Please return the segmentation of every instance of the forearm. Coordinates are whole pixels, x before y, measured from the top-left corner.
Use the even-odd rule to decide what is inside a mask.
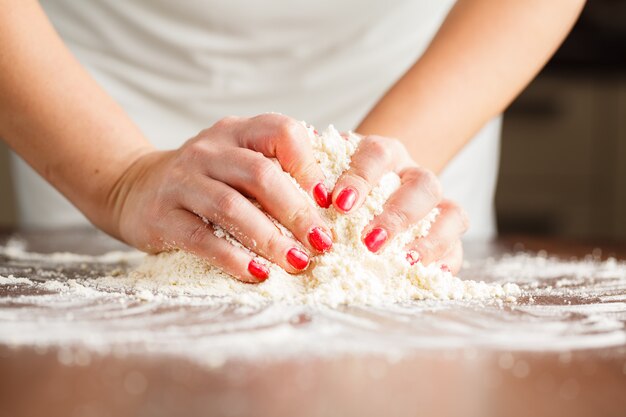
[[[53,29],[37,2],[21,0],[0,0],[0,25],[2,32],[0,39],[0,137],[48,181],[63,193],[96,224],[110,233],[117,234],[106,212],[115,209],[111,204],[111,195],[120,176],[133,161],[152,147],[139,130],[116,103],[104,92],[72,56]]]
[[[447,163],[486,122],[503,111],[538,72],[562,42],[580,13],[585,0],[512,0],[506,1],[484,0],[458,0],[428,49],[415,65],[390,89],[355,130],[362,134],[376,134],[399,138],[404,142],[411,154],[420,164],[437,172],[441,171]]]

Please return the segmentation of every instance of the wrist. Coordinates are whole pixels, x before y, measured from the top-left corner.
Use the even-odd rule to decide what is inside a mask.
[[[137,174],[146,170],[146,168],[139,168],[146,164],[143,161],[153,154],[158,153],[152,145],[145,145],[124,153],[111,161],[103,172],[94,171],[95,175],[100,174],[100,180],[96,181],[91,193],[85,193],[83,198],[84,204],[79,207],[90,221],[97,227],[113,237],[124,241],[119,225],[122,210],[125,202],[135,183],[142,176]]]

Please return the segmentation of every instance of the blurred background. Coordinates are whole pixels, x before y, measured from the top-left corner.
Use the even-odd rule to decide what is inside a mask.
[[[501,166],[496,201],[499,232],[558,236],[568,238],[626,240],[626,0],[594,0],[588,2],[573,31],[547,66],[505,113],[502,141]]]
[[[550,236],[583,239],[597,239],[626,241],[626,0],[594,0],[589,2],[570,36],[546,67],[505,113],[502,143],[501,167],[496,202],[499,233]],[[17,215],[13,200],[6,147],[0,142],[0,228],[13,225]]]

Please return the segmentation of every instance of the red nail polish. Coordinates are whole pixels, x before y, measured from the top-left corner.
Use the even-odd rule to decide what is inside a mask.
[[[269,268],[261,263],[254,259],[249,262],[248,269],[249,273],[261,281],[263,281],[267,279],[269,275]]]
[[[442,264],[440,267],[440,269],[444,272],[448,272],[448,273],[452,271],[450,269],[446,264]]]
[[[417,251],[413,250],[409,250],[406,255],[406,258],[410,265],[414,265],[421,260],[421,257]]]
[[[318,205],[323,208],[328,208],[331,204],[331,200],[328,191],[326,187],[323,183],[319,183],[314,187],[313,191],[313,195]]]
[[[291,248],[288,252],[286,257],[289,263],[295,268],[299,270],[303,270],[307,267],[309,263],[309,259],[308,255],[301,250],[297,248]]]
[[[378,251],[383,245],[387,239],[388,235],[386,231],[382,228],[378,227],[373,229],[368,233],[364,239],[364,243],[369,250],[374,253]]]
[[[336,199],[336,203],[339,208],[345,212],[348,212],[353,207],[356,200],[357,195],[356,191],[352,188],[346,188],[340,192]]]
[[[331,248],[333,243],[331,236],[322,229],[318,227],[315,227],[309,232],[308,239],[311,245],[317,250],[321,252],[325,252]]]
[[[318,131],[314,129],[313,131],[315,135],[319,135]]]

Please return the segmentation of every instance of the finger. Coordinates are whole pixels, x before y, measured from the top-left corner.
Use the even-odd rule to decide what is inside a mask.
[[[399,152],[400,146],[396,140],[377,136],[367,136],[361,140],[357,149],[351,158],[350,168],[340,176],[334,188],[332,195],[333,205],[341,212],[346,213],[360,207],[372,188],[378,184],[382,176],[391,171],[398,171],[410,162],[402,156],[405,152]]]
[[[216,180],[227,184],[239,191],[255,198],[266,211],[290,231],[309,250],[319,252],[326,252],[332,245],[332,236],[330,229],[312,204],[302,194],[284,172],[270,160],[257,152],[241,148],[224,151],[223,157],[216,160],[207,170],[209,175]]]
[[[449,250],[437,263],[442,270],[451,272],[453,275],[457,275],[461,269],[463,261],[463,249],[462,244],[459,238],[452,246]]]
[[[408,249],[414,252],[424,265],[440,260],[446,255],[452,246],[468,228],[468,221],[467,216],[463,210],[454,203],[448,200],[444,200],[438,207],[440,211],[427,236],[420,238],[409,244]]]
[[[259,152],[265,156],[277,158],[283,170],[289,173],[298,183],[321,207],[328,208],[331,203],[329,192],[324,182],[324,175],[313,154],[310,136],[312,133],[301,123],[289,117],[278,114],[265,114],[251,118],[238,132],[239,145],[245,148]]]
[[[216,236],[211,225],[205,223],[197,216],[183,209],[179,209],[171,212],[164,224],[168,225],[162,229],[165,242],[176,242],[172,246],[189,251],[206,260],[226,273],[241,281],[249,283],[258,283],[266,280],[269,276],[270,270],[266,264],[243,249],[232,245],[227,241]]]
[[[308,267],[310,255],[297,241],[284,235],[260,209],[234,189],[225,184],[202,175],[198,175],[189,185],[183,185],[178,197],[183,207],[192,212],[223,228],[242,244],[257,254],[277,264],[290,273],[300,272]]]
[[[383,207],[383,212],[372,220],[363,232],[363,242],[371,252],[377,252],[398,233],[402,232],[425,217],[439,202],[441,198],[441,189],[438,179],[431,171],[418,167],[412,167],[404,170],[400,173],[401,185],[388,199]]]

